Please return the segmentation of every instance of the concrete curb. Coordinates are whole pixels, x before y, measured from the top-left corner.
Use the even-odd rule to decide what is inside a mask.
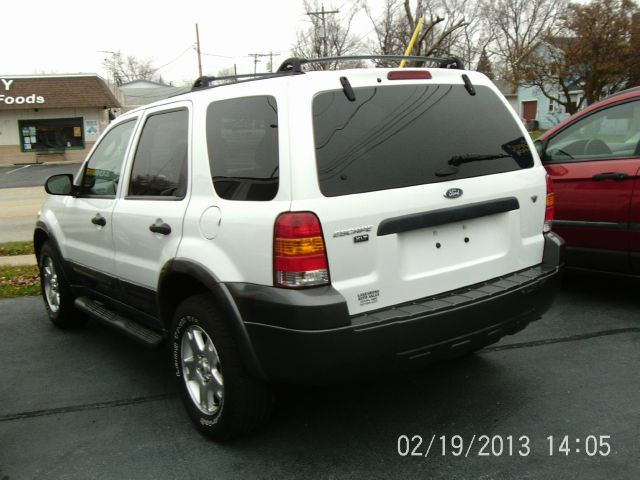
[[[37,265],[36,257],[32,253],[27,255],[5,256],[0,256],[0,266],[24,266]]]

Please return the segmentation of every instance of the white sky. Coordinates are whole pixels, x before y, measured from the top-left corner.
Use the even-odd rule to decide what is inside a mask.
[[[165,80],[179,84],[184,81],[191,81],[197,77],[197,60],[195,50],[195,23],[199,24],[203,69],[204,74],[215,74],[221,69],[238,65],[238,73],[248,73],[254,69],[249,53],[283,52],[277,60],[284,60],[296,38],[296,31],[310,25],[301,0],[183,0],[178,2],[105,0],[91,2],[60,0],[33,0],[26,2],[3,0],[0,36],[0,77],[22,74],[45,73],[97,73],[106,79],[107,75],[101,64],[105,54],[99,51],[121,51],[125,54],[152,59],[155,67],[169,64],[159,70]],[[364,14],[359,15],[353,27],[359,37],[371,32],[372,25]],[[325,10],[348,8],[346,0],[325,0]],[[265,71],[269,58],[263,57],[257,71]],[[381,0],[369,1],[376,6]],[[280,62],[274,59],[275,67]]]

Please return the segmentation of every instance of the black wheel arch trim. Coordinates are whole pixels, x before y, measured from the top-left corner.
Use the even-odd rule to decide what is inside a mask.
[[[157,292],[158,312],[162,317],[168,309],[163,304],[163,285],[167,278],[174,274],[180,274],[189,276],[201,283],[213,297],[215,302],[220,308],[223,314],[227,318],[237,340],[241,355],[249,371],[255,376],[261,379],[267,379],[257,357],[241,314],[227,286],[210,270],[199,262],[183,258],[174,258],[166,263],[161,270],[158,281]],[[161,318],[164,324],[168,324],[165,318]]]

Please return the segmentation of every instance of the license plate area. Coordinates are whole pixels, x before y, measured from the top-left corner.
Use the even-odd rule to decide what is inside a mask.
[[[443,273],[500,258],[507,254],[510,242],[509,237],[514,233],[509,230],[508,217],[508,212],[494,215],[402,233],[398,235],[398,244],[400,256],[400,272],[403,279],[407,280],[438,275]]]

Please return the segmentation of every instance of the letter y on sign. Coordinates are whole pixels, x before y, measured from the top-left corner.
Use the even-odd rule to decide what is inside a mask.
[[[5,91],[9,91],[12,84],[14,80],[0,79],[4,85],[5,87]]]

